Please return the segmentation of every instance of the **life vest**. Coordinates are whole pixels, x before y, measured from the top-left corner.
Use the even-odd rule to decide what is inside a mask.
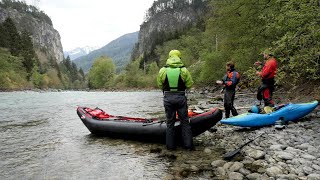
[[[224,77],[224,81],[226,88],[233,88],[231,89],[235,88],[238,83],[239,83],[240,79],[240,74],[235,70],[230,71],[232,72],[227,72],[226,76]]]
[[[182,79],[180,73],[181,75],[181,67],[177,68],[173,68],[167,67],[166,70],[166,77],[163,88],[164,91],[183,91],[187,88],[186,87]]]

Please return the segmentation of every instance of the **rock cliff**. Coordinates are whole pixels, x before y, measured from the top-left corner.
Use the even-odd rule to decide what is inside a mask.
[[[59,32],[53,28],[53,26],[47,22],[34,17],[28,14],[22,13],[15,9],[9,8],[4,8],[0,7],[0,22],[3,22],[8,17],[12,18],[16,24],[17,28],[20,32],[25,28],[31,35],[34,46],[37,53],[44,53],[44,56],[38,57],[43,61],[47,61],[50,59],[55,59],[59,64],[63,59],[63,50],[60,38]],[[45,58],[45,60],[42,59]]]
[[[175,38],[174,36],[191,27],[197,24],[203,17],[207,9],[207,0],[159,0],[154,2],[152,6],[146,14],[145,19],[140,28],[139,38],[132,56],[133,59],[138,57],[144,54],[150,54],[154,49],[156,45],[171,38]]]

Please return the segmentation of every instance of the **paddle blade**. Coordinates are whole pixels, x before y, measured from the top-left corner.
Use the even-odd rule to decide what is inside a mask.
[[[235,150],[227,153],[225,154],[224,154],[223,158],[226,160],[230,160],[231,159],[240,152],[241,149],[239,148]]]

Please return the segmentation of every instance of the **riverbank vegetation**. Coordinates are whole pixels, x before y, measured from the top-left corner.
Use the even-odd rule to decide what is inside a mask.
[[[10,28],[12,35],[3,37],[14,38],[5,42],[17,42],[12,39],[17,38],[25,41],[25,49],[20,52],[15,52],[21,45],[1,44],[0,56],[4,58],[1,63],[5,64],[0,71],[1,81],[1,89],[29,88],[46,88],[79,89],[88,87],[92,89],[156,88],[156,77],[159,69],[164,66],[168,56],[168,52],[172,49],[179,49],[182,54],[182,61],[190,71],[197,87],[212,86],[214,81],[222,78],[225,72],[225,62],[234,61],[241,76],[240,87],[257,86],[250,81],[260,81],[255,76],[254,62],[258,60],[263,61],[261,53],[267,49],[275,55],[278,61],[277,85],[288,89],[305,84],[316,85],[320,78],[320,68],[319,64],[320,58],[320,2],[315,0],[301,2],[295,1],[259,0],[244,0],[224,1],[212,0],[208,2],[209,10],[200,22],[184,30],[169,40],[160,41],[151,49],[152,54],[145,54],[131,61],[123,71],[115,73],[112,61],[106,57],[99,58],[86,77],[81,69],[77,69],[76,65],[67,58],[58,65],[54,59],[47,62],[38,62],[37,55],[31,50],[30,37],[26,32],[18,33],[14,28]],[[6,32],[6,22],[0,25],[0,32]],[[159,32],[158,36],[166,36],[175,32]]]
[[[132,78],[132,74],[137,75],[137,79],[144,76],[138,76],[139,73],[148,76],[148,71],[151,66],[154,66],[153,62],[159,62],[156,67],[160,68],[165,64],[168,52],[172,49],[179,49],[182,53],[182,59],[185,64],[190,70],[197,86],[211,86],[215,80],[222,78],[225,70],[225,63],[230,60],[234,61],[238,70],[242,75],[242,81],[253,79],[256,70],[253,67],[253,63],[258,60],[263,61],[261,53],[267,49],[274,53],[277,58],[279,65],[277,77],[277,84],[284,87],[289,88],[308,82],[312,85],[320,79],[320,68],[319,64],[320,56],[320,25],[319,21],[320,17],[320,6],[319,1],[270,1],[265,0],[261,1],[249,0],[219,1],[213,0],[209,3],[211,9],[206,16],[202,25],[197,25],[191,28],[175,39],[159,43],[154,50],[156,56],[152,59],[144,59],[144,57],[136,59],[129,65],[123,78]],[[135,64],[140,64],[137,74],[137,69],[129,68]],[[145,55],[145,57],[154,57],[149,55]]]
[[[0,24],[0,90],[15,90],[39,88],[42,89],[52,88],[61,89],[85,88],[85,77],[83,71],[78,69],[74,63],[70,61],[68,57],[58,64],[55,59],[49,59],[49,61],[41,62],[38,57],[40,55],[45,53],[45,51],[36,53],[33,47],[31,36],[26,30],[18,33],[14,20],[8,17],[4,22]]]

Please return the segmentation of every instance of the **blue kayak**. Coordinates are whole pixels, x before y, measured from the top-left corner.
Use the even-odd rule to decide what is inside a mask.
[[[318,105],[318,101],[312,101],[314,102],[296,104],[290,103],[279,109],[278,110],[268,114],[248,113],[241,114],[237,116],[225,119],[223,119],[220,121],[222,124],[226,124],[235,126],[248,127],[259,127],[271,125],[275,124],[275,122],[281,118],[283,118],[285,122],[299,119],[313,111]]]

